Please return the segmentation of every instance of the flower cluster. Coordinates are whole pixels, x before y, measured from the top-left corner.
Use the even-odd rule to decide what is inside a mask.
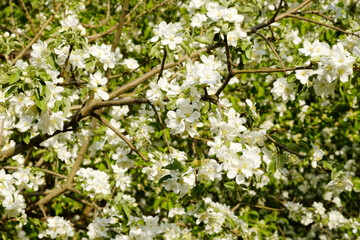
[[[74,236],[74,230],[69,221],[64,219],[63,217],[56,216],[47,219],[47,229],[39,234],[39,238],[49,237],[52,239],[60,238],[63,239],[67,239]]]
[[[171,23],[167,24],[167,23],[163,21],[159,24],[158,28],[153,30],[153,32],[155,36],[151,38],[150,42],[156,42],[160,40],[162,41],[160,41],[163,46],[168,46],[170,50],[175,50],[177,45],[181,43],[182,43],[183,40],[181,30],[182,32],[182,28],[180,23]]]
[[[95,170],[92,168],[80,168],[77,172],[76,174],[78,177],[79,182],[81,183],[81,187],[84,191],[88,192],[90,197],[93,198],[97,198],[101,199],[105,197],[111,193],[110,185],[108,181],[110,177],[104,172],[99,170]]]

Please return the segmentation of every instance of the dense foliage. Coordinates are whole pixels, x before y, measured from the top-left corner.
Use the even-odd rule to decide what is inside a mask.
[[[10,0],[0,2],[0,84],[0,237],[6,239],[196,239],[359,239],[360,180],[359,176],[360,142],[359,76],[360,72],[360,16],[358,0],[243,0],[158,0],[90,1]]]

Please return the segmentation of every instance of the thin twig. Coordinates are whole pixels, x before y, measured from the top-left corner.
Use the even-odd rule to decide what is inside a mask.
[[[124,26],[125,21],[125,17],[126,11],[128,11],[129,4],[129,0],[125,0],[124,3],[121,13],[120,20],[120,22],[119,22],[116,34],[114,41],[112,45],[111,51],[114,52],[115,52],[117,46]]]
[[[219,88],[215,94],[215,96],[217,97],[217,101],[221,93],[225,88],[228,84],[231,78],[234,76],[233,71],[231,58],[228,44],[227,39],[227,35],[224,35],[224,42],[226,53],[227,61],[228,75],[225,81]]]
[[[277,68],[271,68],[253,69],[248,69],[234,70],[234,75],[241,74],[245,74],[250,73],[248,74],[259,73],[271,73],[280,72],[284,72],[284,70],[289,72],[301,70],[312,69],[313,67],[313,65],[308,65],[310,66],[300,66],[298,67],[281,69]]]
[[[166,61],[167,53],[166,48],[164,48],[164,54],[163,59],[161,64],[160,73],[159,71],[158,81],[159,81],[163,74],[165,62]]]
[[[335,21],[331,18],[327,16],[326,17],[323,13],[322,15],[319,10],[313,10],[311,11],[307,11],[297,12],[297,14],[312,14],[317,15],[327,20],[333,22],[331,23],[335,23]]]
[[[27,44],[25,48],[22,49],[22,50],[15,58],[11,63],[12,65],[16,63],[16,61],[20,59],[23,55],[32,45],[33,44],[38,40],[45,29],[48,26],[55,16],[55,15],[60,8],[63,3],[64,2],[60,2],[55,8],[53,13],[52,14],[44,24],[43,26],[37,33],[31,41]]]
[[[4,117],[1,121],[0,132],[0,151],[2,147],[3,134],[4,128],[4,126],[5,118]]]
[[[2,29],[8,31],[12,33],[14,33],[23,37],[29,40],[33,39],[32,38],[28,36],[23,33],[21,33],[18,31],[14,29],[12,29],[3,25],[0,25],[0,29]],[[10,54],[12,54],[11,52]]]
[[[95,41],[95,40],[104,36],[108,34],[109,34],[117,29],[120,23],[118,23],[110,28],[104,32],[92,35],[88,37],[88,41],[89,43]],[[167,4],[169,2],[173,0],[166,0],[155,6],[151,9],[137,16],[132,20],[133,22],[134,21],[139,18],[140,18],[146,14],[151,12],[160,7],[163,5]],[[131,21],[127,21],[124,25],[126,25],[130,23]]]
[[[287,239],[282,230],[280,226],[281,225],[277,225],[278,228],[282,236],[285,240]]]
[[[298,157],[303,159],[307,157],[292,150],[287,148],[286,146],[278,142],[274,139],[268,134],[266,134],[266,137],[277,146],[284,150],[297,156],[298,156]]]
[[[287,74],[285,69],[286,69],[284,64],[277,52],[272,44],[265,36],[258,32],[255,32],[257,35],[264,39],[269,46],[272,51],[280,63],[282,67],[284,72]]]
[[[130,74],[136,71],[147,64],[152,60],[150,59],[148,59],[148,60],[140,65],[138,66],[140,67],[138,67],[127,72],[127,71],[124,72],[120,74],[108,76],[110,77],[108,78],[109,80],[115,78],[124,77],[122,76]]]
[[[42,171],[51,175],[61,178],[66,179],[67,177],[67,176],[51,171],[47,169],[38,168],[36,167],[37,168],[32,168],[33,171]],[[0,166],[0,169],[10,170],[14,170],[16,171],[20,169],[22,169],[22,167],[5,166]]]
[[[117,135],[129,146],[131,150],[137,153],[144,161],[148,161],[148,159],[137,149],[134,146],[121,132],[114,127],[105,119],[101,116],[94,113],[93,112],[93,116],[100,120],[103,124],[112,130]]]
[[[13,11],[12,0],[9,0],[10,10],[11,16],[11,20],[12,28],[15,28],[15,21]]]
[[[160,125],[162,129],[165,141],[167,145],[169,153],[172,153],[169,142],[167,136],[166,132],[165,127],[162,120],[160,115],[153,104],[150,103],[150,105],[155,113],[160,123]]]
[[[34,24],[30,15],[23,1],[24,0],[19,0],[20,4],[24,11],[27,19],[29,21],[34,35],[36,34],[36,30],[35,29]]]
[[[109,20],[110,16],[110,0],[108,0],[107,6],[107,10],[106,17],[105,19],[101,20],[99,25],[84,24],[84,22],[82,25],[87,28],[97,28],[101,27]]]
[[[65,70],[68,64],[70,56],[74,46],[75,45],[71,44],[70,45],[67,57],[63,66],[60,73],[60,77],[63,77],[64,76]]]
[[[352,35],[360,38],[360,35],[352,32],[349,32],[338,27],[334,26],[311,19],[296,15],[292,14],[290,14],[286,17],[290,17],[298,19],[309,22],[326,27],[332,29],[336,30],[345,34]]]

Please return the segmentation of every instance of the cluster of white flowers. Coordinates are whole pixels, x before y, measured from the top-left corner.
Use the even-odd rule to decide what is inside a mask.
[[[286,79],[287,78],[279,78],[274,82],[274,86],[271,91],[274,97],[274,99],[281,97],[284,102],[286,102],[289,100],[293,101],[294,99],[295,101],[296,93],[296,84],[294,83],[288,83]]]
[[[196,219],[197,217],[196,224],[200,224],[202,221],[205,225],[205,232],[209,234],[220,233],[224,227],[230,227],[231,222],[237,226],[240,226],[243,232],[246,232],[245,224],[235,215],[233,211],[231,211],[230,207],[224,204],[221,204],[217,202],[213,202],[208,196],[204,200],[206,206],[206,210],[199,213],[195,213],[194,216]]]
[[[347,191],[351,191],[353,187],[353,183],[352,182],[349,178],[349,174],[347,173],[348,174],[343,174],[339,176],[338,176],[328,183],[327,186],[328,188],[336,190],[334,191],[336,192],[341,192],[346,190]]]
[[[105,197],[111,193],[111,189],[110,186],[109,181],[108,181],[110,177],[104,172],[99,170],[95,170],[92,168],[80,168],[77,172],[76,174],[78,177],[79,182],[81,182],[81,187],[84,191],[88,192],[90,197],[93,198],[97,198],[101,199]]]
[[[103,76],[101,72],[98,71],[94,74],[90,74],[90,79],[89,86],[90,84],[90,89],[94,91],[94,98],[97,99],[107,100],[109,99],[109,95],[106,90],[106,84],[108,80],[106,77],[101,77]]]
[[[126,170],[126,169],[121,168],[116,165],[111,165],[114,174],[113,178],[114,177],[116,182],[115,186],[120,188],[123,192],[124,191],[130,186],[131,182],[131,176],[125,174]]]
[[[225,114],[227,117],[227,121],[221,120],[211,116],[209,119],[211,126],[211,132],[215,135],[214,140],[207,143],[210,147],[209,156],[215,155],[222,163],[220,168],[227,172],[227,177],[235,180],[237,184],[248,184],[245,179],[248,179],[256,173],[258,175],[264,172],[260,170],[261,160],[261,149],[257,146],[263,146],[265,138],[265,130],[255,131],[250,131],[243,125],[246,121],[245,118],[241,118],[239,113],[237,113],[232,107]],[[241,142],[235,142],[237,138]],[[212,174],[211,170],[208,174]]]
[[[60,23],[62,27],[60,31],[63,32],[63,31],[67,31],[71,29],[80,31],[80,32],[83,37],[86,33],[86,29],[79,23],[78,16],[72,12],[69,12],[69,14],[67,17],[60,21]]]
[[[319,162],[323,157],[325,153],[323,150],[322,150],[317,146],[313,144],[312,145],[312,154],[310,158],[311,162],[311,166],[314,168],[318,167],[317,166],[317,162]]]
[[[25,215],[25,210],[26,206],[24,197],[20,194],[19,190],[17,190],[14,186],[14,182],[16,181],[19,185],[23,185],[20,179],[14,180],[15,177],[11,175],[6,173],[4,169],[0,169],[0,201],[1,205],[4,209],[4,215],[8,217],[17,217],[20,215]],[[16,175],[19,177],[17,173]]]
[[[108,238],[108,234],[107,231],[109,230],[108,226],[110,223],[110,219],[105,217],[104,218],[96,217],[88,226],[88,235],[90,239]]]
[[[354,223],[355,226],[358,220],[355,219],[348,219],[343,216],[338,210],[332,210],[326,214],[326,210],[321,202],[314,202],[311,208],[307,209],[306,207],[303,207],[301,203],[285,202],[285,206],[289,211],[289,215],[290,219],[297,221],[306,226],[314,222],[318,222],[322,225],[326,223],[330,230],[339,228],[346,225],[350,226]]]
[[[353,67],[356,58],[349,53],[344,47],[343,42],[339,42],[331,48],[327,43],[316,40],[312,43],[306,40],[303,43],[303,48],[298,49],[300,53],[311,58],[311,61],[317,62],[319,68],[316,70],[304,70],[301,72],[296,74],[296,77],[304,84],[308,84],[309,77],[315,74],[318,76],[314,80],[314,88],[317,95],[324,95],[326,96],[334,93],[335,80],[339,79],[343,83],[347,82],[353,73]],[[349,50],[352,50],[356,56],[356,53],[360,48],[353,48]]]
[[[39,238],[49,237],[52,239],[59,239],[59,238],[63,239],[67,239],[74,236],[74,230],[72,226],[70,225],[70,221],[64,219],[63,217],[56,216],[47,219],[47,229],[44,231],[39,233]]]
[[[183,40],[182,35],[182,28],[180,23],[171,23],[167,24],[166,22],[162,21],[157,28],[154,29],[153,32],[155,36],[151,38],[150,42],[156,42],[160,39],[161,40],[161,44],[165,46],[167,45],[171,50],[175,50],[176,46],[181,43],[182,43]]]

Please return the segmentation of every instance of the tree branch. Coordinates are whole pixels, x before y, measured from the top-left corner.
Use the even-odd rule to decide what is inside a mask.
[[[32,45],[33,44],[38,40],[45,29],[48,26],[55,16],[56,13],[60,8],[63,3],[64,2],[60,2],[55,8],[53,13],[52,14],[44,24],[43,26],[37,33],[31,41],[27,44],[25,48],[22,49],[22,50],[15,58],[12,62],[11,64],[13,65],[17,62],[16,61],[20,59],[23,55]]]
[[[27,19],[29,21],[34,35],[36,34],[36,32],[32,19],[29,14],[29,12],[28,12],[26,7],[23,1],[24,0],[19,0],[20,4],[24,11]]]
[[[109,123],[106,119],[101,116],[94,113],[93,112],[93,116],[100,120],[103,124],[112,130],[117,135],[129,146],[131,150],[137,153],[144,161],[148,161],[148,160],[139,150],[135,148],[131,142],[118,130]]]
[[[338,27],[330,25],[325,23],[319,22],[318,21],[307,18],[293,14],[288,14],[287,18],[288,17],[294,18],[309,22],[326,27],[332,29],[336,30],[345,34],[352,35],[360,38],[360,35],[352,32],[349,32]]]

